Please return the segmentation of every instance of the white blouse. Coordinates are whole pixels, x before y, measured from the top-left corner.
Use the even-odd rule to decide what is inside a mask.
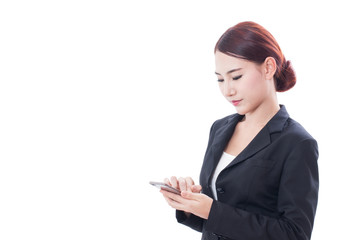
[[[230,164],[235,157],[235,156],[229,154],[225,152],[224,151],[215,170],[212,177],[211,183],[211,187],[215,200],[217,200],[216,182],[217,178],[220,173],[226,166]]]

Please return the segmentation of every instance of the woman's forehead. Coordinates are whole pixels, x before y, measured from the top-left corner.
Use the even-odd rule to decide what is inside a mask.
[[[232,70],[239,70],[243,69],[248,68],[251,63],[250,61],[243,59],[231,56],[228,55],[218,51],[216,51],[215,56],[215,72],[221,74],[228,74],[235,71]]]

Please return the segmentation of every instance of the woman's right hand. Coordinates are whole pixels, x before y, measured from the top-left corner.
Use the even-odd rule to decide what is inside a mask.
[[[170,179],[166,178],[164,179],[164,183],[165,183],[181,191],[189,191],[195,193],[200,193],[202,188],[201,189],[201,185],[195,185],[193,179],[190,177],[182,178],[184,177],[175,178],[177,177],[173,176]]]

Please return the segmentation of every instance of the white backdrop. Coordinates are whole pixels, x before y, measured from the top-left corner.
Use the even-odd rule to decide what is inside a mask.
[[[299,81],[293,90],[278,95],[280,103],[285,104],[291,116],[298,121],[319,141],[320,197],[312,239],[360,239],[358,215],[360,214],[358,137],[360,133],[358,102],[360,37],[358,24],[359,20],[356,1],[249,1],[82,1],[78,0],[48,1],[0,1],[0,239],[174,239],[200,239],[200,234],[176,223],[174,211],[165,202],[157,190],[148,184],[149,180],[160,181],[169,176],[192,176],[197,181],[212,121],[236,111],[221,97],[214,72],[213,48],[217,40],[226,29],[241,21],[249,20],[258,22],[270,31],[278,41],[287,59],[292,60]]]

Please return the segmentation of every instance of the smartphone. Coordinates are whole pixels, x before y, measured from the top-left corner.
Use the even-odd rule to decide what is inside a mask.
[[[162,182],[156,182],[150,181],[150,184],[160,189],[164,190],[180,195],[181,191],[180,191],[177,189],[170,186],[169,185]]]

